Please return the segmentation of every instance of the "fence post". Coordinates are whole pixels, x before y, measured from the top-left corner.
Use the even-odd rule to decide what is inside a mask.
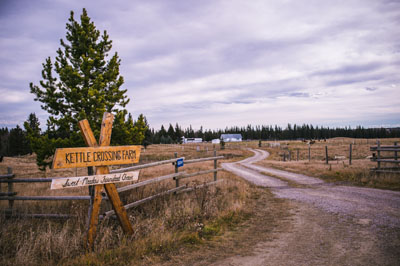
[[[352,144],[350,144],[349,151],[349,165],[353,164],[352,163]]]
[[[11,216],[13,211],[14,200],[9,200],[9,203],[7,211],[7,215]],[[13,184],[12,182],[8,182],[8,192],[10,197],[12,196],[13,188]],[[11,167],[7,167],[7,174],[12,175],[12,171],[13,172]],[[11,176],[7,178],[10,179],[14,178]]]
[[[299,149],[297,149],[297,161],[299,161]]]
[[[326,164],[328,164],[328,148],[326,145],[325,147],[326,160]]]
[[[218,169],[217,168],[217,159],[214,159],[214,170]],[[214,181],[217,181],[217,172],[214,172]],[[217,153],[215,149],[214,151],[214,157],[218,156],[217,155]]]
[[[396,150],[394,153],[395,160],[397,161],[398,159],[398,153]],[[399,144],[396,142],[394,142],[394,146],[397,146]],[[397,149],[397,147],[394,148]]]
[[[175,173],[178,173],[179,170],[178,169],[177,163],[175,160]],[[179,178],[177,178],[175,179],[176,183],[176,187],[179,187]],[[178,156],[177,152],[175,152],[174,155],[175,158],[179,157]]]
[[[381,158],[380,153],[380,142],[381,141],[377,140],[377,170],[380,170],[381,163],[380,160],[380,156]]]
[[[94,201],[94,185],[90,185],[89,187],[88,185],[88,190],[90,198],[89,202],[88,215],[87,224],[86,228],[89,229],[90,227],[90,219],[92,212]],[[94,171],[93,166],[88,166],[90,167],[87,167],[88,176],[92,176],[94,173]]]
[[[289,150],[289,156],[288,160],[291,161],[291,150]]]
[[[308,158],[310,162],[311,159],[311,144],[309,144],[308,147]]]

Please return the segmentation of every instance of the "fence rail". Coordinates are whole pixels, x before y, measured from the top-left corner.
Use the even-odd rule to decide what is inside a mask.
[[[132,184],[121,187],[117,189],[118,193],[125,192],[140,187],[170,179],[176,181],[176,187],[168,190],[125,205],[124,208],[129,209],[140,205],[153,199],[164,195],[188,192],[207,186],[215,185],[223,180],[217,180],[217,172],[223,170],[222,168],[217,168],[217,160],[225,158],[222,156],[216,156],[216,151],[214,151],[214,156],[211,157],[187,160],[183,157],[178,158],[176,152],[174,159],[166,160],[112,170],[109,173],[120,173],[128,171],[143,169],[171,163],[175,169],[175,173],[162,176],[156,177]],[[19,200],[23,201],[32,200],[46,201],[79,200],[90,201],[91,196],[17,196],[18,192],[13,191],[13,183],[50,183],[54,178],[15,178],[15,174],[12,173],[12,169],[8,167],[8,174],[4,175],[0,175],[0,187],[3,182],[8,184],[8,192],[0,192],[0,200],[5,200],[9,201],[8,207],[5,211],[6,217],[19,217],[42,218],[66,218],[73,217],[73,215],[63,214],[28,214],[14,213],[13,209],[14,201]],[[176,162],[182,159],[185,164],[197,163],[207,161],[214,161],[214,169],[200,171],[193,173],[179,172]],[[200,175],[211,174],[209,173],[214,173],[214,181],[195,187],[188,187],[185,185],[179,185],[179,180]],[[110,217],[115,214],[113,210],[111,210],[98,217],[101,219]],[[108,199],[104,192],[103,199],[108,200]]]
[[[116,170],[111,170],[110,173],[120,173],[130,171],[138,170],[146,168],[153,167],[165,164],[174,163],[179,159],[181,159],[185,160],[185,157],[179,157],[181,158],[177,158],[166,160],[155,162],[150,163],[141,165],[133,166],[125,168],[115,169]]]
[[[15,177],[14,176],[14,174],[8,174],[4,175],[0,175],[0,181],[4,179],[7,179]]]
[[[375,146],[370,147],[370,151],[374,152],[371,161],[378,163],[376,168],[372,168],[371,171],[373,171],[377,173],[393,173],[400,174],[400,161],[398,157],[398,154],[400,154],[400,147],[396,141],[393,145],[380,145],[380,141],[377,141],[377,145]],[[382,164],[394,164],[394,166],[387,167],[383,167]],[[386,153],[386,155],[382,156],[382,152]],[[387,155],[387,153],[392,153],[391,155]]]

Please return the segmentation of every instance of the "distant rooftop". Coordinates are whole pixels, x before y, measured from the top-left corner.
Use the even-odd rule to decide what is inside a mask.
[[[241,134],[221,134],[221,138],[224,139],[229,139],[227,138],[232,139],[230,138],[242,139],[242,138]]]

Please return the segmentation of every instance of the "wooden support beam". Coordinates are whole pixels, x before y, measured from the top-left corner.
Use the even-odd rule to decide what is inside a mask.
[[[104,185],[98,185],[94,186],[93,200],[89,212],[89,216],[87,240],[87,248],[93,251],[94,243],[94,239],[96,234],[99,217],[101,199],[102,201],[101,191],[104,186],[109,199],[125,233],[132,234],[133,230],[128,217],[126,210],[124,209],[118,193],[114,184],[108,184]],[[97,146],[105,147],[110,145],[112,128],[114,117],[111,113],[104,113],[100,133],[99,143],[98,145],[93,133],[87,120],[80,121],[79,126],[81,130],[81,133],[84,138],[87,145],[91,147],[99,147]],[[108,166],[96,166],[96,175],[108,174],[109,170]]]
[[[130,235],[134,233],[133,229],[126,211],[121,201],[117,190],[115,184],[106,184],[104,186],[110,201],[112,205],[113,209],[117,215],[119,221],[125,233],[130,234]]]
[[[100,206],[102,198],[101,192],[102,188],[102,185],[97,185],[93,187],[92,203],[89,208],[88,226],[87,237],[87,241],[86,245],[88,250],[93,250],[94,246],[94,240],[97,230],[98,220],[99,218]]]

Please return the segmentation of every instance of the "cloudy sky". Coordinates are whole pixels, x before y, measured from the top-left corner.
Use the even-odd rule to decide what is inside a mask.
[[[65,39],[65,25],[72,9],[77,20],[84,6],[99,30],[107,30],[113,42],[113,51],[117,51],[122,61],[121,70],[130,99],[128,110],[136,117],[143,112],[152,127],[178,123],[185,127],[189,126],[215,129],[233,126],[269,124],[285,126],[289,123],[335,126],[400,126],[400,1],[393,0],[299,1],[281,0],[247,1],[223,0],[127,1],[42,0],[38,1],[0,0],[0,127],[21,125],[32,111],[37,113],[43,126],[48,116],[33,99],[29,86],[30,81],[37,84],[41,78],[42,63],[48,55],[54,59],[61,38]]]

